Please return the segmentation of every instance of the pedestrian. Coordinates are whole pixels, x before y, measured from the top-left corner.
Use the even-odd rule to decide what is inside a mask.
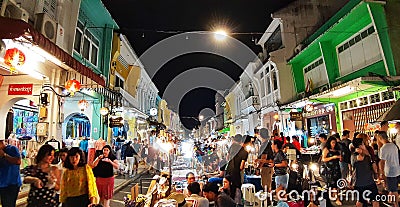
[[[3,207],[16,207],[16,202],[20,188],[22,184],[20,174],[21,157],[19,151],[17,147],[11,145],[7,145],[4,138],[0,138],[0,200]]]
[[[194,203],[197,203],[196,207],[209,207],[209,201],[205,198],[201,196],[200,195],[201,191],[200,184],[197,182],[191,182],[187,187],[189,195],[186,199],[186,201]]]
[[[185,177],[186,177],[186,181],[188,185],[191,183],[195,182],[196,180],[195,174],[192,172],[188,172]],[[186,187],[183,191],[183,192],[185,196],[189,196],[189,194],[187,189]]]
[[[237,204],[241,204],[241,190],[240,188],[242,184],[243,180],[243,172],[245,168],[245,163],[247,160],[248,156],[248,152],[243,148],[244,143],[245,145],[243,136],[239,134],[238,134],[234,136],[232,145],[231,146],[228,153],[228,161],[229,159],[226,169],[226,175],[230,175],[232,178],[232,184],[231,189],[232,191],[230,196],[234,199]]]
[[[95,178],[93,174],[92,168],[87,164],[84,156],[84,152],[77,147],[72,147],[68,152],[68,154],[64,164],[65,168],[61,179],[60,190],[60,201],[67,207],[87,207],[92,204],[98,204],[99,198]]]
[[[232,198],[233,196],[230,195],[235,195],[234,192],[233,190],[232,192],[232,177],[229,175],[228,175],[223,178],[222,186],[219,190],[219,191],[224,193]]]
[[[134,138],[134,142],[132,146],[133,146],[134,152],[135,164],[134,174],[137,174],[138,170],[138,168],[140,160],[141,150],[141,144],[139,143],[137,138]]]
[[[273,168],[268,167],[268,163],[271,163],[273,159],[272,143],[269,138],[268,131],[266,128],[262,128],[259,133],[259,137],[261,140],[261,144],[258,158],[256,161],[257,167],[260,168],[261,180],[262,187],[268,192],[271,192],[272,188],[272,184]]]
[[[378,207],[380,203],[376,201],[376,197],[378,194],[378,190],[376,184],[374,180],[374,171],[371,165],[372,160],[370,155],[362,138],[355,138],[352,142],[354,148],[355,148],[354,152],[351,157],[352,165],[354,169],[354,188],[358,193],[358,199],[356,205],[358,207],[368,207],[368,201],[365,199],[367,198],[372,201],[373,207]],[[357,137],[364,136],[365,134],[360,133]]]
[[[337,181],[342,178],[341,177],[341,172],[339,162],[342,158],[340,154],[340,149],[337,143],[337,141],[336,137],[332,136],[330,136],[327,141],[325,147],[322,152],[322,159],[325,171],[324,174],[327,184],[328,187],[333,190],[337,190]],[[341,201],[339,200],[339,196],[337,196],[336,203],[336,205],[342,205]]]
[[[113,154],[109,145],[105,145],[102,150],[103,154],[99,155],[93,162],[92,167],[93,167],[94,175],[96,178],[96,182],[100,198],[100,203],[105,207],[110,207],[110,200],[113,196],[114,184],[114,173],[113,169],[118,169],[119,165],[114,154]]]
[[[59,162],[57,164],[58,169],[60,172],[60,179],[61,179],[64,168],[64,164],[68,154],[68,148],[65,147],[61,149],[58,152]],[[57,201],[59,201],[60,194],[60,190],[58,190],[56,196]],[[62,206],[64,206],[63,204]]]
[[[342,133],[342,135],[339,145],[341,152],[342,160],[339,162],[340,166],[342,179],[347,179],[351,166],[350,167],[351,161],[351,153],[349,148],[350,146],[351,140],[349,139],[350,137],[350,131],[348,130],[344,130]]]
[[[395,195],[395,200],[393,204],[394,207],[398,207],[398,186],[400,173],[399,156],[399,150],[395,144],[389,141],[389,139],[385,131],[380,131],[377,133],[378,141],[383,145],[380,149],[379,154],[380,159],[379,166],[380,173],[379,175],[380,179],[385,181],[385,183],[390,195]]]
[[[46,145],[41,146],[39,150],[35,159],[36,164],[28,166],[22,171],[25,175],[24,182],[30,184],[30,188],[27,201],[28,201],[27,207],[53,207],[59,205],[58,197],[56,197],[56,193],[60,188],[60,183],[61,173],[59,169],[56,165],[51,164],[54,159],[55,151],[54,147],[48,144],[44,144]]]
[[[218,186],[217,183],[209,182],[210,183],[206,183],[203,187],[203,194],[209,201],[211,203],[213,202],[215,207],[235,207],[236,205],[233,199],[229,196],[223,192],[219,192]]]
[[[279,140],[274,140],[272,144],[272,149],[274,153],[273,163],[269,163],[269,167],[274,168],[275,180],[277,197],[280,200],[284,198],[280,197],[286,193],[281,193],[281,191],[285,192],[288,187],[289,176],[288,171],[288,161],[286,155],[282,152],[283,142]]]
[[[133,167],[135,162],[135,160],[134,155],[135,151],[131,144],[133,143],[130,140],[125,147],[124,153],[125,155],[126,163],[125,174],[129,174],[127,175],[132,176]],[[135,175],[134,173],[133,176]]]

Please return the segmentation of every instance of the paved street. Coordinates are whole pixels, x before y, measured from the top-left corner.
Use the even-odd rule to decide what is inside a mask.
[[[131,189],[134,185],[139,184],[139,193],[145,194],[147,192],[150,181],[148,180],[144,180],[147,178],[151,178],[154,176],[153,175],[145,173],[144,173],[134,179],[127,185],[119,190],[120,191],[115,192],[113,199],[111,201],[110,205],[113,207],[124,207],[124,197],[131,193]],[[142,193],[141,191],[142,188]]]

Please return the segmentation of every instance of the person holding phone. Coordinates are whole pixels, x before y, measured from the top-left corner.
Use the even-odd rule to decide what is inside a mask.
[[[95,178],[96,176],[96,182],[100,199],[100,203],[105,207],[110,207],[110,200],[113,196],[114,184],[114,173],[113,169],[118,169],[119,165],[116,159],[116,157],[112,152],[110,145],[105,145],[102,150],[103,154],[100,155],[93,161],[92,166],[94,173]]]

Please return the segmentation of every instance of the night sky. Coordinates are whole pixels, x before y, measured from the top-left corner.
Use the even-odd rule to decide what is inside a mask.
[[[271,13],[288,4],[291,0],[204,0],[200,1],[188,0],[171,0],[167,1],[145,0],[140,1],[134,0],[102,0],[120,27],[120,32],[127,36],[133,48],[140,57],[145,51],[158,42],[164,39],[183,32],[198,31],[212,31],[221,26],[228,28],[231,33],[237,33],[232,36],[248,46],[255,53],[261,52],[261,47],[255,45],[255,40],[259,39],[268,26],[271,20]],[[237,81],[243,70],[233,62],[223,57],[212,54],[202,53],[192,53],[180,56],[164,64],[159,71],[151,78],[159,90],[159,94],[162,98],[167,86],[176,76],[189,69],[199,67],[207,67],[214,68],[228,75],[232,80]],[[184,95],[178,106],[172,105],[168,107],[176,109],[181,117],[197,117],[202,109],[207,108],[215,110],[215,91],[209,88],[202,87],[193,89]],[[195,119],[185,118],[180,119],[186,128],[191,129],[195,127],[198,123]],[[146,69],[146,63],[144,65]]]

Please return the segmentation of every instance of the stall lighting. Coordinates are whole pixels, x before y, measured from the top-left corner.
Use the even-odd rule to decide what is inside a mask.
[[[309,141],[310,144],[313,144],[315,142],[315,138],[310,138]]]
[[[247,152],[250,152],[255,151],[255,148],[249,145],[247,145],[246,148],[245,148]]]
[[[31,50],[35,52],[46,59],[55,64],[59,66],[62,66],[62,62],[58,59],[52,55],[50,55],[50,54],[39,47],[37,46],[33,46],[35,47],[31,47]]]
[[[89,105],[88,101],[87,101],[83,99],[78,102],[78,107],[82,112],[87,109]]]
[[[4,56],[4,62],[6,65],[10,67],[10,72],[13,73],[16,69],[16,68],[25,64],[26,58],[25,54],[20,50],[16,48],[9,48],[11,49],[7,49]]]
[[[315,163],[311,163],[310,166],[310,170],[312,170],[314,172],[318,171],[318,165]]]
[[[280,119],[279,118],[279,115],[277,114],[276,114],[272,117],[276,120]]]
[[[106,107],[102,107],[100,110],[100,114],[103,116],[105,116],[109,113],[109,109]]]
[[[350,86],[345,86],[345,87],[338,89],[332,92],[332,95],[335,97],[340,97],[344,95],[348,94],[354,91],[354,88]]]
[[[65,84],[65,89],[69,91],[72,97],[74,94],[74,93],[80,90],[81,86],[80,82],[74,79],[70,80],[68,80]]]

